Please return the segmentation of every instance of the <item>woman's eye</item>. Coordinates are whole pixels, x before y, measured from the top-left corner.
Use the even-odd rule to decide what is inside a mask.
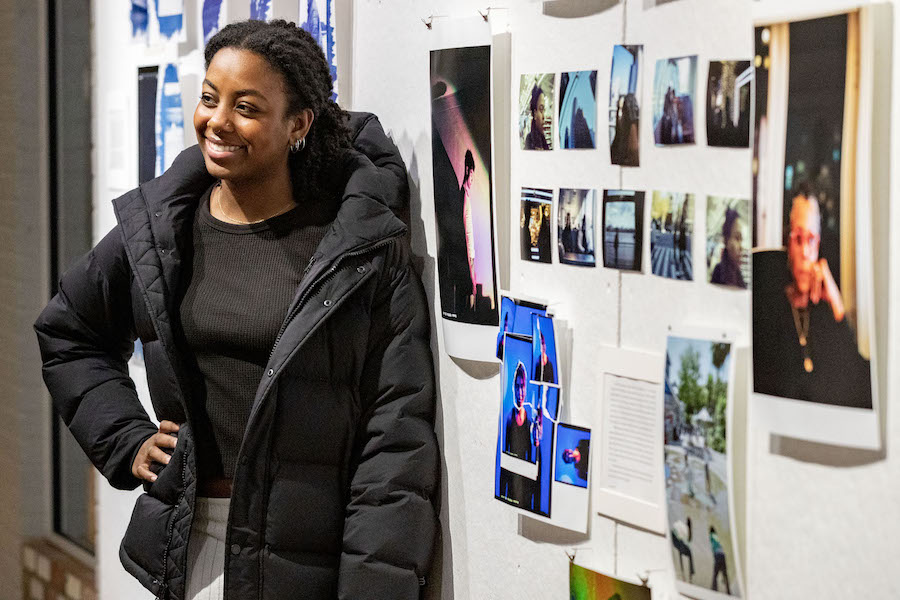
[[[207,94],[202,94],[200,97],[200,101],[205,105],[211,105],[215,102],[214,101],[211,95]]]
[[[236,108],[240,111],[247,114],[254,112],[255,112],[255,108],[249,105],[241,103]]]

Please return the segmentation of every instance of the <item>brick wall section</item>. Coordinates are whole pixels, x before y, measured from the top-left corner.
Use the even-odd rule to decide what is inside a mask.
[[[98,598],[93,569],[73,558],[42,538],[27,541],[22,550],[22,570],[23,600],[94,600]]]

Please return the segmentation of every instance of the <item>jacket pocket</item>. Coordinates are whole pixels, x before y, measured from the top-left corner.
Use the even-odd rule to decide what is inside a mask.
[[[144,482],[144,489],[149,495],[169,505],[176,505],[184,486],[184,473],[186,466],[187,447],[190,442],[190,434],[187,424],[182,424],[178,432],[176,446],[171,454],[169,463],[165,465],[156,462],[153,470],[157,475],[157,480],[153,482]]]
[[[120,559],[126,570],[135,577],[146,587],[157,593],[151,588],[163,580],[166,543],[169,525],[175,509],[173,505],[167,504],[145,493],[138,497],[131,518],[120,546]]]

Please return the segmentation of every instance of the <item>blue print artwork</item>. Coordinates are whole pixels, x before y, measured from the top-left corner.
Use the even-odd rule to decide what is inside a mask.
[[[146,35],[149,18],[148,13],[147,0],[132,0],[130,14],[130,18],[132,26],[132,38],[138,38]]]
[[[250,5],[250,19],[268,21],[271,17],[271,0],[251,0]]]
[[[160,35],[164,38],[168,39],[182,33],[183,25],[183,0],[155,0],[156,9]]]
[[[211,37],[220,29],[222,5],[222,0],[204,0],[202,8],[202,27],[204,44],[208,42]]]
[[[156,134],[157,156],[156,176],[161,175],[171,164],[184,147],[184,121],[179,80],[176,65],[170,64],[166,66],[157,97],[157,129]]]
[[[337,59],[334,23],[334,0],[305,0],[300,2],[300,11],[299,20],[303,22],[301,26],[305,31],[309,32],[323,50],[330,69],[333,85],[332,101],[337,101],[338,94],[337,85]]]

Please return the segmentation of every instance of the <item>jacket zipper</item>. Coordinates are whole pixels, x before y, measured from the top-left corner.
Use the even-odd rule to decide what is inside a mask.
[[[338,272],[344,259],[363,255],[393,243],[393,241],[404,234],[401,232],[388,237],[361,249],[343,254],[339,257],[326,273],[321,276],[309,286],[297,304],[290,312],[283,323],[270,352],[269,361],[273,357],[276,350],[286,329],[293,319],[300,311],[314,290],[326,282]],[[308,272],[315,262],[314,256],[305,269],[304,273]]]

